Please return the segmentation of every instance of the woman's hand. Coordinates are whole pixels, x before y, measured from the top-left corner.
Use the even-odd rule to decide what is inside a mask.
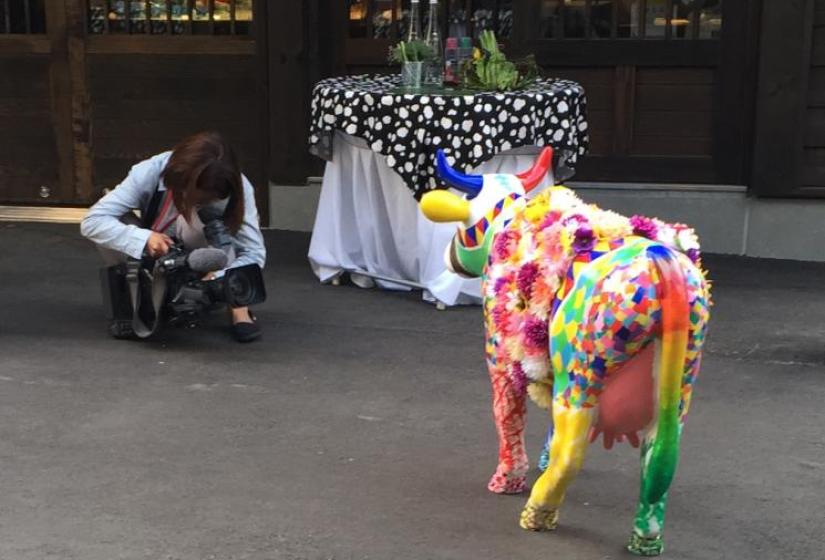
[[[152,232],[146,243],[145,250],[148,255],[154,258],[166,255],[174,243],[170,237],[164,234],[157,232]]]

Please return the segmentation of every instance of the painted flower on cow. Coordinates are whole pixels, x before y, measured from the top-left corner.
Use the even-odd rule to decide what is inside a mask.
[[[630,218],[630,224],[632,227],[633,234],[642,237],[652,240],[657,239],[658,227],[654,220],[645,216],[635,215]]]
[[[596,243],[596,239],[593,231],[589,225],[581,225],[574,233],[572,245],[573,250],[577,253],[583,253],[592,251]]]
[[[516,250],[517,249],[520,236],[517,231],[510,229],[498,233],[495,238],[494,243],[494,255],[497,260],[506,260],[512,257]]]
[[[524,298],[528,300],[531,298],[534,284],[539,274],[539,265],[535,262],[527,262],[519,271],[517,277],[517,285]]]
[[[589,214],[589,221],[593,226],[595,234],[598,239],[607,241],[628,236],[632,233],[632,228],[628,219],[620,214],[610,211],[602,210],[594,205],[588,206]]]
[[[513,383],[514,389],[520,393],[525,390],[528,382],[528,380],[520,362],[517,361],[512,363],[509,373],[510,373],[511,382]]]
[[[549,342],[548,327],[547,322],[531,316],[526,319],[522,328],[524,335],[524,341],[527,348],[533,350],[546,350]]]
[[[692,250],[698,251],[699,247],[698,239],[693,229],[680,224],[675,227],[677,231],[676,237],[677,247],[686,254]]]

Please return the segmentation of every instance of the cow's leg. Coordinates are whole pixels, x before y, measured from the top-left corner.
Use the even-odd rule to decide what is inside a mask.
[[[669,484],[673,474],[663,476],[661,471],[674,469],[678,454],[679,440],[669,447],[665,455],[656,460],[652,453],[656,438],[654,426],[646,435],[641,446],[641,485],[640,496],[634,523],[634,528],[627,546],[629,552],[643,556],[658,556],[663,550],[663,541],[662,536]],[[669,480],[663,489],[660,482],[663,478]]]
[[[587,436],[595,415],[593,408],[569,408],[557,399],[553,405],[554,432],[550,449],[550,465],[537,481],[533,488],[529,499],[521,515],[520,524],[523,529],[542,531],[554,529],[558,518],[558,510],[563,500],[567,488],[581,468],[588,443]]]
[[[678,458],[682,424],[680,423],[675,440],[666,449],[666,453],[657,460],[653,460],[653,445],[655,444],[658,428],[655,424],[646,432],[641,449],[641,479],[640,496],[632,533],[627,546],[629,552],[643,556],[657,556],[663,552],[663,531],[668,491]],[[689,373],[686,377],[692,381],[698,374],[701,362],[701,348],[704,337],[704,322],[692,330],[686,368]],[[690,386],[682,385],[682,416],[686,413],[690,399]],[[665,485],[660,484],[663,479],[667,480]]]
[[[488,483],[488,489],[493,493],[510,494],[523,492],[526,486],[526,475],[528,468],[528,461],[525,449],[524,434],[526,407],[526,394],[524,389],[514,386],[505,364],[499,361],[497,364],[489,363],[493,395],[493,410],[499,443],[498,467]]]
[[[537,466],[540,471],[543,472],[546,470],[549,465],[550,461],[550,448],[552,440],[553,434],[553,425],[551,420],[547,433],[544,444],[541,451]]]

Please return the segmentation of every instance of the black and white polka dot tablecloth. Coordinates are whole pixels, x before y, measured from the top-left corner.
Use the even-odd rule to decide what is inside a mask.
[[[578,157],[585,154],[589,144],[585,94],[581,85],[567,80],[540,80],[527,89],[508,93],[478,93],[463,95],[448,93],[400,93],[400,76],[361,76],[326,79],[318,83],[313,90],[309,151],[328,160],[332,158],[332,133],[337,130],[365,140],[372,150],[385,156],[387,164],[398,173],[418,198],[428,190],[444,186],[435,175],[435,152],[440,147],[455,160],[455,167],[468,171],[503,151],[523,146],[553,146],[556,154],[554,169],[556,180],[563,181],[571,177]]]

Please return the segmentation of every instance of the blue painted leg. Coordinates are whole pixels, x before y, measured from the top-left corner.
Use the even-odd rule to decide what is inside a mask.
[[[546,470],[549,465],[550,457],[550,444],[552,440],[553,432],[553,424],[551,423],[548,428],[548,431],[545,442],[541,451],[538,463],[538,468],[542,473]]]

